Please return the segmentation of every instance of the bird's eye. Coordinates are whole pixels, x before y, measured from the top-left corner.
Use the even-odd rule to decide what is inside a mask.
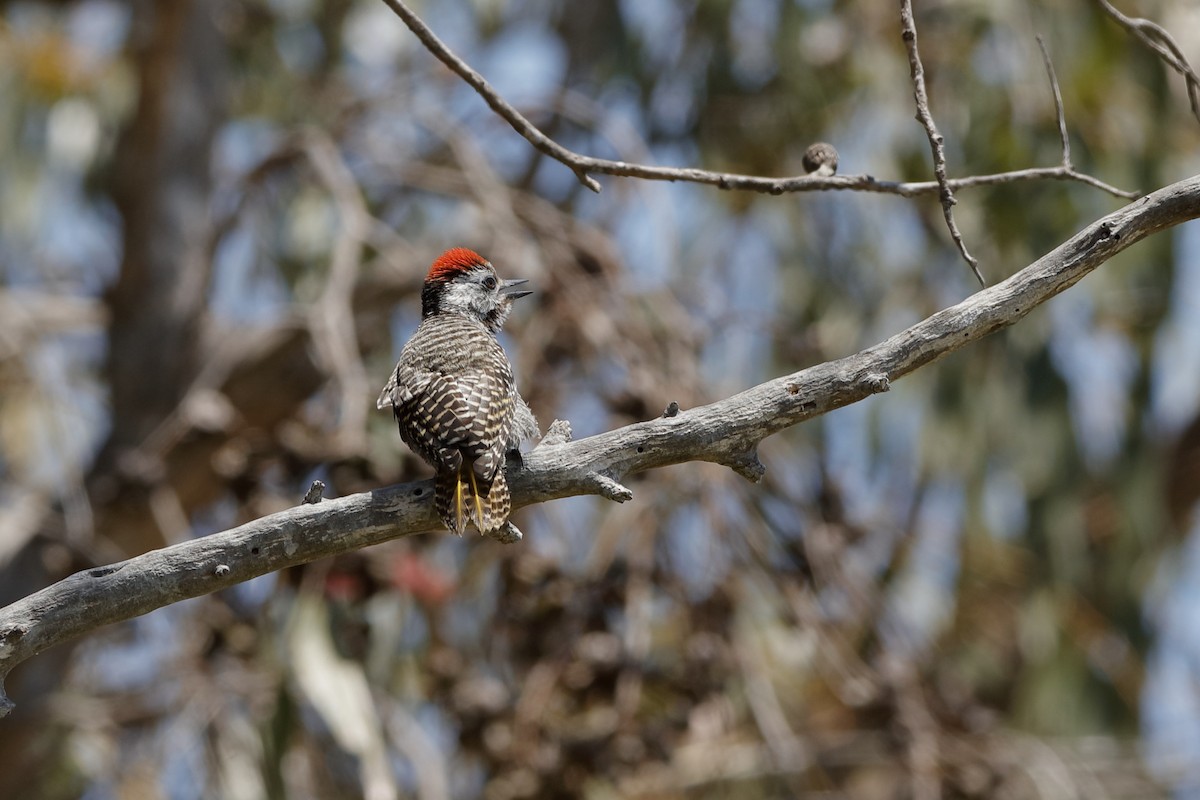
[[[495,289],[498,284],[497,279],[493,276],[488,276],[483,280],[483,284],[486,289],[491,290]]]

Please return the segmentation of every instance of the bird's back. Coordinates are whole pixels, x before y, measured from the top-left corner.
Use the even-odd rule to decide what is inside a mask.
[[[512,384],[511,366],[505,353],[495,336],[479,322],[458,314],[444,314],[425,318],[401,353],[400,362],[416,369],[445,374],[457,374],[464,371],[481,369],[503,373]]]

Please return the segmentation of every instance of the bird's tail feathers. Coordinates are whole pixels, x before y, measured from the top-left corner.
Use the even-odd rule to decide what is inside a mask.
[[[469,524],[474,526],[479,532],[490,535],[504,527],[510,513],[510,495],[503,469],[499,470],[491,481],[484,481],[476,476],[470,465],[465,464],[457,473],[451,472],[437,476],[435,483],[435,507],[439,516],[448,529],[461,536]]]

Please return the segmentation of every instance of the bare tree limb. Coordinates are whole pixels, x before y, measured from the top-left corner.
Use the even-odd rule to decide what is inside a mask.
[[[943,192],[943,182],[903,182],[879,180],[869,175],[826,176],[819,173],[790,177],[770,177],[718,172],[691,168],[675,168],[638,164],[591,157],[574,152],[555,142],[500,96],[487,80],[450,50],[402,0],[383,0],[435,57],[472,87],[501,118],[538,150],[570,168],[584,185],[598,193],[602,187],[589,173],[672,182],[685,182],[716,186],[721,189],[751,191],[774,195],[815,191],[861,191],[910,197]],[[1080,182],[1115,196],[1130,199],[1138,198],[1139,193],[1120,189],[1074,169],[1059,167],[1031,168],[987,175],[945,180],[944,185],[951,190],[1034,180],[1067,180]]]
[[[1192,113],[1200,122],[1200,78],[1184,56],[1182,50],[1171,35],[1161,26],[1147,19],[1127,17],[1106,0],[1096,0],[1101,8],[1116,22],[1132,34],[1147,47],[1154,51],[1166,65],[1184,77]]]
[[[624,502],[630,494],[615,489],[625,477],[654,468],[697,460],[726,464],[753,478],[760,476],[753,453],[762,438],[884,390],[895,380],[968,344],[1011,325],[1132,244],[1148,236],[1200,216],[1200,175],[1160,190],[1105,217],[1005,281],[980,292],[859,353],[777,378],[715,403],[642,422],[577,441],[566,441],[565,425],[551,426],[560,433],[527,455],[509,476],[515,508],[581,494],[601,494]],[[432,481],[421,481],[296,507],[225,531],[156,550],[116,564],[80,572],[0,610],[0,716],[13,708],[2,690],[2,679],[14,666],[53,645],[180,600],[210,593],[276,570],[432,529],[438,524],[430,502]]]
[[[931,147],[935,175],[939,188],[939,197],[947,227],[960,253],[969,265],[981,286],[987,286],[979,267],[978,260],[969,253],[953,215],[953,206],[958,203],[948,182],[944,146],[944,138],[939,132],[930,111],[925,84],[923,66],[919,55],[914,17],[910,0],[901,0],[901,15],[902,35],[908,56],[911,78],[917,110],[916,119],[924,128]]]

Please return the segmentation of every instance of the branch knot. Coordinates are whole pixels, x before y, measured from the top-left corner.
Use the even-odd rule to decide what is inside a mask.
[[[311,485],[302,500],[302,504],[315,504],[320,503],[323,498],[323,492],[325,488],[325,484],[320,480],[313,480]]]
[[[752,483],[760,483],[766,472],[766,468],[759,459],[756,444],[726,460],[719,462],[731,469],[739,475]]]
[[[538,444],[535,449],[546,446],[555,446],[565,444],[571,441],[572,437],[572,430],[569,421],[556,419],[552,422],[547,431]]]
[[[887,374],[881,373],[868,373],[863,379],[864,386],[873,394],[888,392],[890,389],[890,380]]]

